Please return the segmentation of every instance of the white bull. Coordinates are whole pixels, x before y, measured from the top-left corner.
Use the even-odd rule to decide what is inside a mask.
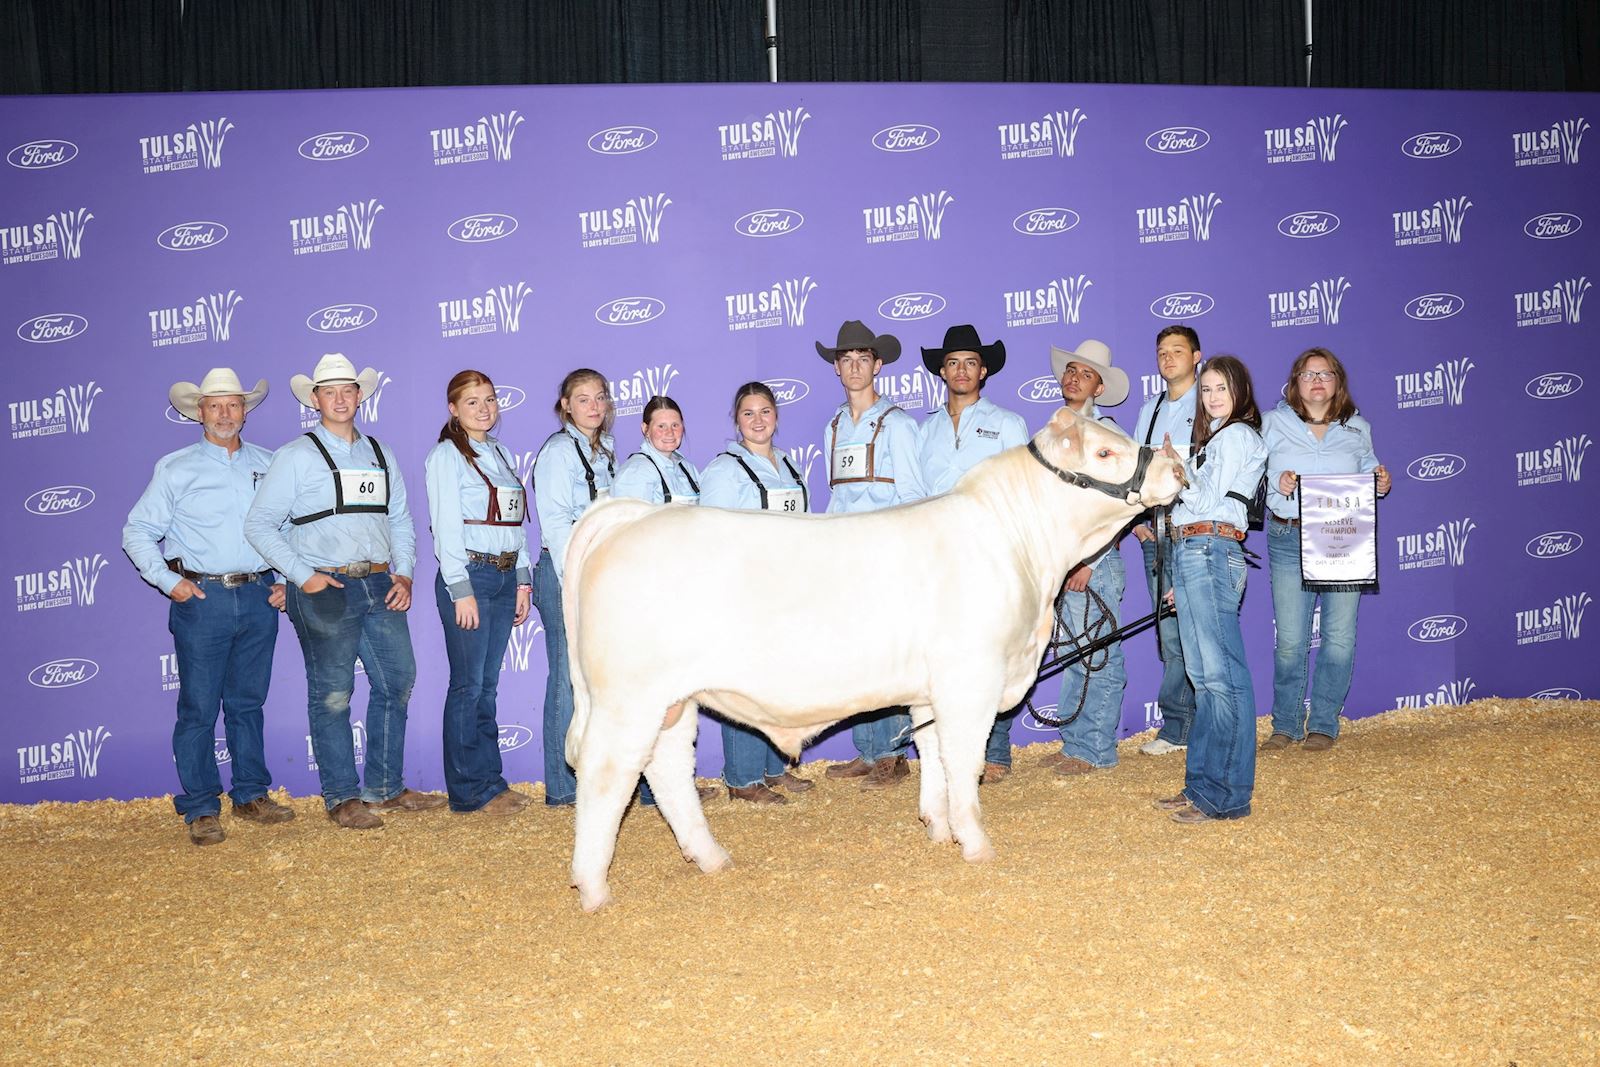
[[[792,757],[813,734],[855,713],[909,704],[916,732],[921,759],[920,813],[932,841],[957,841],[968,861],[991,859],[995,852],[981,825],[977,795],[984,745],[998,710],[1015,706],[1031,688],[1053,621],[1052,603],[1070,565],[1095,553],[1143,507],[1170,502],[1180,489],[1180,465],[1158,454],[1129,501],[1067,483],[1025,448],[1013,448],[978,465],[947,494],[887,510],[859,515],[803,516],[608,501],[591,508],[576,526],[566,556],[564,602],[575,707],[565,749],[578,781],[572,877],[586,911],[610,901],[607,877],[621,818],[642,771],[685,857],[709,873],[731,862],[710,832],[692,781],[699,704],[760,730]],[[1138,448],[1129,437],[1062,408],[1033,440],[1045,461],[1110,484],[1134,477]]]

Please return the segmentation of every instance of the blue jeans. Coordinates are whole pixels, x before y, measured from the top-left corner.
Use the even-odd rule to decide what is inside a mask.
[[[287,610],[303,651],[308,688],[308,715],[313,756],[316,760],[325,806],[330,810],[355,797],[375,804],[403,793],[403,761],[408,702],[417,673],[406,613],[389,609],[384,602],[393,584],[388,571],[359,578],[337,575],[344,588],[331,586],[310,595],[291,582],[287,590]],[[356,770],[350,705],[354,684],[354,665],[359,655],[371,687],[366,722],[365,788]]]
[[[720,726],[725,759],[723,778],[726,785],[732,788],[744,788],[762,782],[766,776],[777,776],[784,773],[788,765],[786,757],[759,731],[754,728],[724,720]]]
[[[221,785],[216,758],[214,735],[220,705],[232,769],[231,799],[234,805],[248,804],[264,795],[271,786],[264,755],[262,707],[269,687],[278,622],[277,611],[268,604],[270,586],[260,581],[228,589],[219,581],[198,582],[206,597],[169,605],[169,619],[180,679],[172,748],[182,792],[174,797],[174,808],[187,821],[220,814]]]
[[[1268,519],[1271,582],[1276,628],[1272,730],[1300,741],[1308,731],[1338,737],[1341,712],[1351,684],[1357,632],[1357,617],[1361,594],[1357,591],[1305,591],[1301,583],[1300,528]],[[1321,642],[1312,679],[1309,722],[1304,704],[1309,663],[1308,658],[1314,606],[1321,596]]]
[[[1104,768],[1117,765],[1116,738],[1127,679],[1121,642],[1111,645],[1107,653],[1097,653],[1090,658],[1097,663],[1104,654],[1104,665],[1097,671],[1089,672],[1081,659],[1063,672],[1056,716],[1063,721],[1072,715],[1085,691],[1085,675],[1089,680],[1082,710],[1071,723],[1060,728],[1062,754]],[[1101,612],[1088,593],[1065,592],[1064,612],[1073,634],[1077,637],[1082,629],[1086,602],[1091,634],[1108,632],[1119,625],[1119,608],[1125,589],[1126,576],[1124,562],[1114,546],[1099,561],[1091,574],[1088,588],[1098,594],[1112,614],[1108,624],[1095,628]]]
[[[911,724],[909,713],[901,706],[868,713],[851,727],[852,740],[861,757],[869,764],[875,763],[882,759],[905,755],[910,743],[909,731]]]
[[[1158,629],[1163,675],[1158,694],[1158,706],[1164,722],[1156,736],[1174,745],[1187,745],[1195,715],[1196,693],[1187,673],[1178,620],[1169,616],[1160,621]],[[1140,542],[1153,610],[1159,603],[1155,570],[1155,542]],[[1167,541],[1163,585],[1166,590],[1174,587],[1173,542]]]
[[[1008,767],[1012,766],[1012,748],[1010,734],[1011,727],[1021,707],[999,712],[988,738],[985,751],[985,763]]]
[[[516,570],[500,571],[491,564],[468,562],[467,573],[478,608],[479,624],[475,630],[463,630],[456,624],[455,607],[441,573],[435,577],[435,601],[443,627],[451,673],[443,711],[443,747],[445,779],[450,806],[454,811],[472,812],[509,787],[502,773],[497,716],[498,679],[516,608]]]
[[[1239,618],[1247,566],[1241,545],[1229,538],[1203,534],[1178,541],[1172,557],[1180,633],[1186,667],[1196,694],[1196,713],[1188,743],[1184,795],[1203,812],[1218,819],[1248,816],[1255,778],[1255,709],[1252,682],[1245,656]]]
[[[542,724],[546,804],[552,806],[566,806],[576,803],[576,774],[565,760],[565,740],[574,712],[566,633],[562,604],[562,588],[548,549],[542,549],[533,572],[533,601],[543,626],[548,670],[543,706]]]

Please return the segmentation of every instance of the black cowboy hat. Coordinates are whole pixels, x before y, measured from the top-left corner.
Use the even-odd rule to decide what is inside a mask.
[[[1005,360],[1005,348],[1003,342],[998,340],[990,345],[983,345],[975,327],[969,323],[949,327],[945,334],[943,346],[938,348],[921,348],[924,364],[931,373],[939,374],[946,356],[951,352],[970,351],[978,354],[989,376],[997,374],[1003,367]]]
[[[884,364],[893,363],[901,354],[901,343],[894,335],[876,335],[859,320],[846,320],[839,329],[836,345],[830,348],[820,342],[816,342],[817,353],[826,361],[833,363],[841,352],[853,350],[872,350]]]

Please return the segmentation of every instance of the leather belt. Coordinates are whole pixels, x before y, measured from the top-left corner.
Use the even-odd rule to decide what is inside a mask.
[[[1272,520],[1282,525],[1296,527],[1301,526],[1301,520],[1297,518],[1291,519],[1285,519],[1280,517],[1274,513],[1270,513]]]
[[[178,560],[170,560],[167,565],[169,570],[192,582],[212,581],[222,584],[224,588],[232,589],[242,585],[265,580],[269,584],[274,572],[269,569],[258,572],[238,572],[222,574],[215,574],[195,572],[184,569]]]
[[[321,572],[344,575],[355,578],[363,578],[371,574],[387,572],[391,565],[387,562],[378,562],[360,561],[346,565],[335,567],[319,567],[315,569]]]
[[[1172,539],[1177,540],[1193,536],[1212,535],[1226,537],[1242,543],[1246,538],[1247,532],[1236,527],[1229,523],[1204,521],[1171,528]]]
[[[485,553],[469,550],[466,553],[469,562],[491,565],[501,572],[512,570],[517,566],[518,551],[510,551],[497,554]]]

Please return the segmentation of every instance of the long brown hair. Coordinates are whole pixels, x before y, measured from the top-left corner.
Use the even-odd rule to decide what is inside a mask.
[[[1201,374],[1215,371],[1223,377],[1233,401],[1232,412],[1214,432],[1210,427],[1210,418],[1205,412],[1202,396],[1197,395],[1193,445],[1196,450],[1203,448],[1211,438],[1231,424],[1242,422],[1259,432],[1263,420],[1254,397],[1252,381],[1248,370],[1241,360],[1231,355],[1218,355],[1206,360],[1199,370]]]
[[[457,404],[468,388],[485,384],[492,390],[496,389],[492,380],[483,372],[472,369],[465,369],[452,376],[447,385],[447,404]],[[475,459],[468,434],[453,414],[444,424],[438,436],[440,442],[451,441],[461,454],[469,460]]]
[[[612,457],[612,452],[603,445],[603,436],[610,431],[614,422],[614,408],[610,401],[607,381],[599,372],[589,368],[578,368],[568,373],[563,379],[558,391],[558,399],[552,407],[562,427],[573,423],[563,405],[563,401],[568,401],[577,387],[586,382],[597,382],[606,400],[606,414],[601,424],[589,437],[592,450]]]
[[[1302,420],[1309,420],[1310,416],[1299,394],[1298,377],[1311,358],[1319,357],[1327,361],[1329,368],[1336,375],[1336,387],[1331,398],[1327,416],[1329,422],[1346,423],[1358,410],[1348,389],[1346,370],[1340,360],[1329,350],[1323,347],[1312,347],[1303,352],[1295,361],[1289,373],[1285,389],[1285,397],[1289,405]]]

